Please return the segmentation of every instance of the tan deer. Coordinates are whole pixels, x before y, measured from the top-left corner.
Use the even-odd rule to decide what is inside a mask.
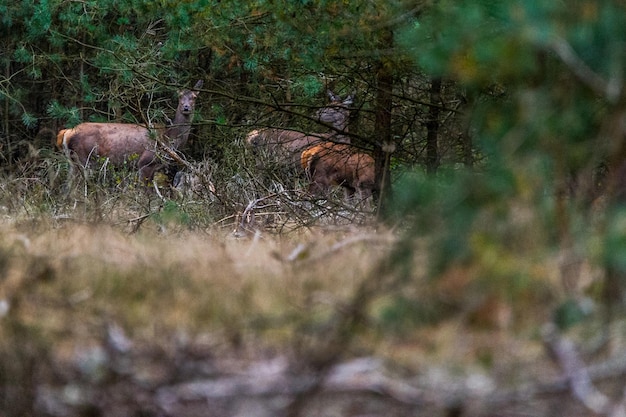
[[[329,105],[317,111],[317,119],[321,122],[330,124],[335,131],[331,133],[304,133],[296,130],[273,128],[263,128],[250,131],[246,137],[246,143],[256,154],[259,149],[264,149],[271,153],[276,160],[286,165],[299,168],[302,151],[313,145],[326,141],[349,143],[350,137],[346,135],[350,112],[349,106],[353,105],[354,96],[350,95],[346,99],[342,99],[331,91],[327,90],[330,101]]]
[[[193,89],[180,92],[178,106],[172,126],[150,129],[142,125],[123,123],[98,123],[88,122],[80,124],[73,128],[61,130],[57,136],[57,147],[66,150],[77,158],[83,166],[87,166],[90,162],[99,158],[106,158],[114,165],[121,165],[134,156],[139,156],[140,177],[148,180],[152,179],[154,172],[162,165],[153,163],[157,146],[159,141],[169,146],[171,150],[176,150],[186,143],[190,131],[196,98],[203,83],[201,79],[196,84]]]

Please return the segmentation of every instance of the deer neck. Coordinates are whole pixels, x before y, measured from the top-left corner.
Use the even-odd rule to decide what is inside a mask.
[[[344,108],[324,108],[319,114],[319,119],[324,122],[331,124],[333,128],[331,135],[333,141],[344,143],[349,143],[350,141],[348,134],[347,136],[348,131],[349,117],[349,110]]]
[[[333,126],[337,131],[332,134],[334,141],[340,143],[350,143],[350,138],[348,135],[349,132],[348,127],[348,120],[347,118],[339,122],[334,123]]]
[[[184,114],[181,112],[177,112],[172,125],[168,127],[166,131],[166,135],[169,139],[172,149],[178,149],[185,144],[188,138],[191,128],[191,122],[192,114]]]
[[[341,115],[343,116],[339,118],[333,123],[333,127],[339,131],[348,133],[348,118],[349,117]]]

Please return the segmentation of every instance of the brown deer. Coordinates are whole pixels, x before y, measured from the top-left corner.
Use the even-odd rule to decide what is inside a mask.
[[[350,112],[349,106],[354,102],[353,94],[343,100],[328,89],[328,93],[331,103],[317,112],[317,117],[320,122],[330,124],[336,132],[330,133],[304,133],[296,130],[273,128],[263,128],[250,131],[246,137],[246,143],[255,153],[262,148],[268,150],[277,160],[294,167],[300,167],[300,159],[302,151],[315,144],[325,141],[332,141],[348,143],[350,138],[346,135]]]
[[[310,182],[309,191],[316,194],[326,194],[332,186],[342,186],[347,199],[351,201],[358,190],[360,200],[366,200],[372,196],[377,187],[375,176],[375,162],[371,156],[362,152],[355,152],[354,148],[348,144],[325,142],[310,147],[301,153],[301,165]]]
[[[327,90],[331,103],[328,107],[321,109],[318,113],[319,120],[329,124],[335,132],[329,135],[327,140],[310,146],[301,153],[300,163],[310,182],[309,191],[318,194],[326,194],[332,186],[340,186],[344,188],[346,198],[351,200],[357,190],[363,201],[372,195],[376,187],[375,176],[374,159],[368,154],[356,151],[350,144],[348,133],[349,110],[348,106],[353,103],[353,94],[343,101],[331,91]]]
[[[172,125],[166,128],[158,128],[151,130],[142,125],[123,123],[98,123],[88,122],[80,124],[73,128],[61,130],[57,136],[57,147],[68,151],[75,156],[82,165],[86,166],[92,161],[98,158],[108,158],[113,165],[121,165],[135,154],[139,156],[139,169],[144,168],[143,178],[151,179],[156,169],[145,169],[154,158],[154,153],[158,142],[154,138],[166,143],[173,149],[177,149],[187,141],[196,100],[198,93],[197,89],[201,88],[203,83],[201,79],[196,84],[193,90],[182,91],[179,95],[179,101],[175,117]]]

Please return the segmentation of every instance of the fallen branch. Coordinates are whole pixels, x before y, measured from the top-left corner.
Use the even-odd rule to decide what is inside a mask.
[[[253,364],[245,372],[216,379],[189,382],[161,388],[156,392],[157,403],[166,410],[171,409],[175,402],[206,401],[229,398],[288,396],[292,397],[310,390],[317,382],[317,375],[313,373],[307,374],[293,374],[285,358],[278,358],[269,361]],[[370,356],[338,364],[332,367],[321,383],[320,391],[336,393],[343,392],[369,392],[384,395],[404,404],[417,405],[424,403],[424,394],[422,390],[400,380],[386,376],[381,361]]]
[[[236,229],[232,232],[233,236],[238,237],[242,237],[250,235],[255,233],[256,223],[255,210],[260,202],[264,201],[279,195],[279,193],[275,193],[273,194],[250,201],[245,209],[241,215],[241,217],[237,223]]]
[[[572,395],[588,409],[599,415],[610,417],[626,417],[626,390],[622,399],[618,402],[613,403],[607,396],[594,387],[592,382],[592,378],[585,364],[580,357],[573,342],[561,336],[558,331],[555,325],[549,323],[544,330],[544,342],[550,355],[559,365],[563,371]]]
[[[121,384],[80,386],[81,398],[70,403],[63,385],[57,390],[52,386],[39,390],[38,405],[49,415],[59,416],[72,414],[67,410],[91,405],[103,410],[108,409],[122,398],[128,398],[128,416],[149,404],[156,415],[170,416],[189,415],[184,411],[198,407],[204,410],[207,406],[222,407],[226,410],[235,410],[244,402],[266,407],[268,413],[258,415],[287,415],[286,410],[300,397],[302,410],[320,398],[332,398],[339,394],[351,396],[373,395],[379,400],[401,408],[413,414],[449,410],[451,406],[462,409],[471,404],[486,410],[504,410],[517,404],[526,404],[542,399],[549,401],[551,397],[568,392],[572,387],[572,380],[567,376],[545,383],[533,384],[507,392],[496,387],[481,391],[474,390],[456,378],[450,380],[443,390],[441,384],[432,385],[427,381],[403,377],[386,368],[383,360],[375,357],[363,357],[331,364],[321,371],[307,370],[283,356],[252,362],[206,356],[190,357],[186,347],[172,356],[163,356],[164,352],[148,350],[129,339],[115,323],[109,323],[104,333],[102,366]],[[577,376],[585,373],[587,389],[596,381],[623,378],[626,373],[626,354],[595,366],[571,370]],[[623,398],[621,402],[609,403],[604,411],[596,414],[609,417],[623,417],[624,403]],[[572,355],[568,341],[549,339],[558,357]],[[161,368],[163,373],[161,377],[147,379],[144,370],[159,364],[170,364]],[[581,367],[582,361],[570,357],[567,362]],[[180,369],[183,363],[196,364],[184,371]]]

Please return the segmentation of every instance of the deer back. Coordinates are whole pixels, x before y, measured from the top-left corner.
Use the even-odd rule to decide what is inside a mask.
[[[117,123],[93,123],[89,122],[80,124],[73,128],[61,130],[57,136],[57,145],[74,153],[82,164],[87,164],[90,160],[94,160],[100,157],[109,158],[112,164],[119,165],[134,155],[141,155],[145,149],[152,145],[148,129],[140,125]]]
[[[352,193],[357,189],[364,198],[370,196],[376,185],[375,178],[375,168],[374,159],[368,154],[361,152],[357,152],[350,145],[330,142],[324,142],[309,148],[302,152],[301,159],[301,165],[310,181],[312,190],[320,192],[327,191],[330,186],[342,186]]]
[[[323,134],[319,135],[307,134],[297,131],[285,129],[266,128],[251,130],[246,137],[246,143],[253,151],[256,154],[263,149],[270,153],[276,159],[286,165],[298,166],[300,156],[303,150],[326,139],[329,135]]]

